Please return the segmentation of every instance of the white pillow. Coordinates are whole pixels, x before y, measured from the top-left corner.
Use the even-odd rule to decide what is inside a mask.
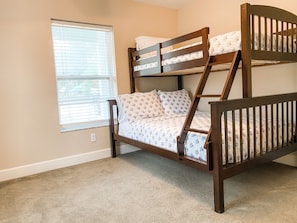
[[[139,119],[147,118],[164,115],[164,112],[161,104],[156,90],[152,90],[154,91],[146,92],[135,92],[137,93],[119,95],[118,98],[119,118],[119,122],[128,121],[135,121]]]
[[[183,90],[179,90],[170,92],[158,91],[158,94],[165,113],[170,115],[175,114],[183,114],[187,113],[189,109],[191,104],[191,100],[188,93],[185,89],[181,89]]]
[[[150,46],[154,45],[158,43],[164,42],[165,41],[169,39],[167,38],[154,37],[148,36],[140,36],[135,38],[136,44],[136,49],[139,50],[143,49]]]

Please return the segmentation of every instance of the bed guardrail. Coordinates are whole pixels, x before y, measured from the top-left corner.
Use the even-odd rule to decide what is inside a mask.
[[[130,73],[133,72],[133,77],[137,77],[154,75],[154,76],[159,74],[178,70],[189,69],[202,66],[206,63],[209,55],[208,50],[209,45],[208,40],[209,29],[210,28],[206,27],[199,30],[177,37],[154,45],[143,49],[137,50],[134,48],[129,48],[128,52],[129,54]],[[189,60],[189,61],[175,63],[166,65],[162,65],[163,60],[188,54],[196,52],[201,52],[201,58]],[[135,69],[138,66],[142,66],[144,65],[148,66],[144,69],[139,70]],[[185,47],[180,47],[186,45],[184,44],[190,44]],[[172,50],[167,50],[170,48]]]

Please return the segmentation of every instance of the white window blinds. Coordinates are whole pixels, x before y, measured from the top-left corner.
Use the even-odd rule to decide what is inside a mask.
[[[111,27],[66,22],[52,20],[52,31],[57,83],[57,89],[60,123],[63,130],[79,129],[107,124],[108,116],[108,106],[107,99],[115,98],[116,92],[116,76],[113,31]]]

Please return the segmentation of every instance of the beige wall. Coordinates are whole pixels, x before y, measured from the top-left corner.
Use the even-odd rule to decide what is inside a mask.
[[[129,86],[127,48],[134,45],[134,38],[139,35],[174,36],[177,32],[177,11],[175,10],[151,6],[129,0],[5,0],[1,0],[0,15],[0,25],[1,29],[0,42],[0,81],[1,85],[0,90],[1,113],[0,118],[0,170],[16,167],[23,165],[55,159],[102,149],[109,148],[109,139],[107,127],[64,133],[60,133],[60,128],[58,122],[58,111],[57,107],[55,73],[51,35],[51,18],[110,25],[114,26],[115,36],[116,58],[118,85],[118,93],[129,93]],[[91,144],[89,135],[94,131],[97,135],[97,142]]]
[[[268,5],[281,8],[290,11],[295,14],[297,14],[297,2],[290,0],[248,0],[250,1],[242,0],[234,0],[222,1],[218,0],[206,1],[193,0],[191,3],[182,8],[179,12],[179,32],[183,33],[191,31],[194,29],[200,28],[206,26],[210,27],[211,36],[220,34],[225,32],[237,30],[240,28],[240,5],[247,2],[251,4]]]

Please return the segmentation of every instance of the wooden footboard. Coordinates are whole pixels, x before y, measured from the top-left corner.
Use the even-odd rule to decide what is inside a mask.
[[[214,180],[215,202],[215,210],[218,212],[224,212],[223,184],[223,180],[244,171],[248,168],[263,162],[267,162],[297,150],[296,131],[297,109],[296,100],[297,102],[297,93],[241,99],[215,102],[210,102],[211,106],[211,125],[212,129],[211,138],[212,163]]]

